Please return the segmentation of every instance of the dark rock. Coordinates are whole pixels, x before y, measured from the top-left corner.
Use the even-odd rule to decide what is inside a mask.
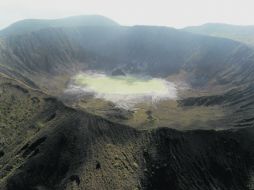
[[[80,179],[78,175],[72,175],[70,178],[71,181],[75,181],[77,184],[78,186],[80,183]]]
[[[1,150],[0,153],[0,158],[4,156],[4,151]]]
[[[117,69],[113,71],[111,75],[114,76],[125,76],[126,75],[121,69]]]
[[[101,165],[100,162],[97,161],[96,165],[96,169],[101,169]]]

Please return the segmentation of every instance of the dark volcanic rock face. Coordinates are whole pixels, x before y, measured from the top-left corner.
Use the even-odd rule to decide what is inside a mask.
[[[188,82],[195,86],[204,86],[211,81],[221,83],[230,83],[240,80],[249,81],[253,79],[248,73],[254,70],[253,50],[245,45],[229,40],[191,34],[192,33],[182,32],[171,28],[138,26],[134,27],[112,26],[92,26],[61,27],[52,27],[25,33],[21,35],[13,35],[5,37],[0,44],[0,59],[2,63],[18,73],[22,73],[27,78],[33,78],[37,75],[46,77],[47,75],[51,76],[73,72],[82,69],[103,70],[111,72],[116,68],[120,67],[132,73],[146,73],[155,76],[166,77],[170,75],[177,74],[182,70],[187,72],[189,77]],[[249,67],[247,73],[236,78],[234,77],[244,71],[241,66]]]
[[[57,127],[44,143],[37,147],[40,151],[37,156],[31,156],[19,170],[7,181],[7,190],[26,189],[32,189],[40,187],[47,189],[69,189],[70,184],[75,182],[78,189],[83,189],[102,186],[106,189],[123,189],[127,187],[152,190],[157,189],[177,189],[181,190],[192,189],[208,190],[213,188],[218,189],[225,189],[244,190],[248,188],[254,163],[254,145],[253,136],[254,132],[253,128],[236,131],[229,131],[219,132],[209,131],[179,132],[168,129],[162,129],[155,131],[151,134],[141,134],[131,129],[101,121],[97,118],[92,119],[86,116],[82,116],[83,119],[70,122],[64,123]],[[125,158],[117,166],[112,168],[111,162],[115,165],[116,158],[122,160],[118,157],[114,157],[107,160],[94,160],[91,148],[101,144],[101,148],[105,148],[106,144],[111,144],[115,146],[116,150],[111,150],[113,154],[117,154],[118,150],[125,147],[131,138],[132,149],[124,152]],[[128,178],[135,174],[128,173],[128,170],[134,167],[135,172],[139,173],[141,185],[134,178],[129,185]],[[118,181],[111,178],[111,172],[120,172],[124,172],[126,176]],[[85,181],[86,175],[90,175],[90,180],[95,180],[95,184]],[[105,181],[100,181],[101,176],[96,175],[101,172],[105,174],[103,177]],[[89,161],[94,163],[93,169],[89,170]],[[111,183],[105,182],[110,179],[114,180]],[[101,129],[103,132],[103,139],[101,139]],[[83,174],[84,167],[86,172]]]
[[[197,131],[181,132],[166,128],[157,129],[149,131],[139,131],[129,127],[113,123],[99,117],[66,107],[60,102],[55,99],[42,94],[8,79],[1,78],[4,89],[1,95],[9,94],[14,100],[23,96],[23,101],[32,98],[31,104],[40,102],[42,107],[33,113],[38,116],[21,120],[22,122],[12,126],[19,126],[19,136],[28,138],[20,138],[18,144],[5,143],[0,159],[1,163],[1,177],[0,188],[6,190],[14,190],[45,189],[49,190],[90,189],[145,189],[149,190],[160,189],[172,189],[176,190],[197,189],[203,190],[218,189],[246,190],[253,186],[254,148],[254,127],[242,129],[221,131]],[[8,135],[13,129],[6,127],[4,136],[8,141]],[[21,104],[16,100],[13,105],[20,109]],[[26,127],[30,122],[31,118],[34,126],[27,129]],[[8,102],[1,100],[2,105],[8,106]],[[48,103],[43,105],[43,100]],[[27,117],[21,115],[18,117]]]
[[[111,75],[114,76],[125,76],[125,74],[121,69],[117,69],[113,71]]]
[[[254,102],[253,100],[254,96],[254,85],[252,84],[248,84],[250,85],[245,85],[239,88],[235,88],[223,94],[217,95],[207,96],[193,97],[184,99],[179,101],[179,105],[187,107],[196,106],[203,106],[222,105],[228,109],[228,110],[232,110],[228,114],[224,119],[223,123],[225,125],[237,127],[249,127],[254,125],[254,118],[253,114]]]
[[[181,133],[174,131],[170,131],[166,129],[161,129],[155,132],[155,136],[145,152],[144,150],[144,157],[148,165],[146,179],[144,182],[145,189],[177,189],[181,190],[190,189],[198,189],[202,190],[207,189],[236,189],[248,189],[249,185],[250,174],[253,169],[254,157],[253,151],[254,141],[251,139],[254,132],[253,128],[235,132],[231,131],[218,132],[210,131],[200,131]]]

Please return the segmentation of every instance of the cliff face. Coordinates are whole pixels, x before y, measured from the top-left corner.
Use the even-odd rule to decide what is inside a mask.
[[[142,73],[156,76],[165,77],[178,74],[181,71],[185,71],[188,75],[187,82],[194,86],[205,86],[209,83],[226,84],[231,83],[248,82],[253,79],[250,74],[253,70],[254,66],[253,50],[245,45],[230,40],[205,36],[201,36],[179,31],[174,29],[161,27],[150,27],[140,26],[134,27],[112,26],[78,26],[74,27],[46,28],[19,35],[13,35],[3,38],[1,51],[1,68],[11,70],[39,84],[40,79],[62,74],[70,75],[78,70],[91,69],[97,70],[112,71],[116,68],[123,68],[127,71],[133,73]],[[243,68],[248,68],[248,70],[243,70]],[[35,77],[41,77],[36,80]]]
[[[152,146],[157,143],[155,149],[157,154],[154,155],[148,152],[147,157],[149,168],[147,183],[145,187],[148,189],[170,189],[169,186],[173,189],[248,189],[248,186],[251,186],[250,181],[244,181],[250,178],[251,170],[240,169],[243,165],[243,168],[252,168],[253,158],[253,152],[248,150],[253,149],[253,140],[251,140],[253,133],[253,129],[246,129],[248,130],[230,131],[219,132],[209,131],[195,131],[187,133],[180,133],[164,130],[157,131],[155,136],[156,142],[152,141]],[[249,139],[247,143],[243,139]],[[243,185],[247,183],[249,185]]]

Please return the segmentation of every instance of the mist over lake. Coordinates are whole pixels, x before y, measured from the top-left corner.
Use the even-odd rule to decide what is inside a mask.
[[[175,84],[166,80],[159,78],[154,78],[147,76],[138,76],[132,75],[118,76],[114,76],[108,75],[104,73],[90,72],[84,72],[76,75],[73,78],[71,85],[68,87],[67,92],[73,92],[73,93],[82,91],[85,94],[93,94],[95,98],[103,99],[114,103],[116,106],[124,108],[132,108],[138,103],[146,101],[153,103],[163,99],[177,99],[177,90]]]

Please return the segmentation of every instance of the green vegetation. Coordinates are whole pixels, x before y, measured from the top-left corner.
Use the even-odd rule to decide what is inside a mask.
[[[78,107],[87,111],[118,123],[126,124],[133,127],[143,129],[147,129],[161,127],[166,127],[184,130],[189,130],[198,128],[205,129],[212,129],[216,126],[216,122],[220,121],[229,111],[219,106],[199,106],[183,107],[179,105],[177,101],[173,100],[163,100],[156,103],[140,103],[135,106],[139,108],[132,111],[128,111],[120,108],[115,108],[114,104],[111,103],[102,99],[96,99],[89,97],[87,97],[75,103],[75,107]]]
[[[18,167],[23,163],[24,159],[19,155],[12,154],[22,147],[42,129],[46,126],[44,124],[48,116],[47,115],[43,116],[42,114],[43,110],[47,109],[48,105],[43,98],[43,94],[23,86],[16,81],[0,76],[0,151],[3,151],[4,155],[4,158],[0,160],[0,171],[1,169],[0,181],[9,175]]]

